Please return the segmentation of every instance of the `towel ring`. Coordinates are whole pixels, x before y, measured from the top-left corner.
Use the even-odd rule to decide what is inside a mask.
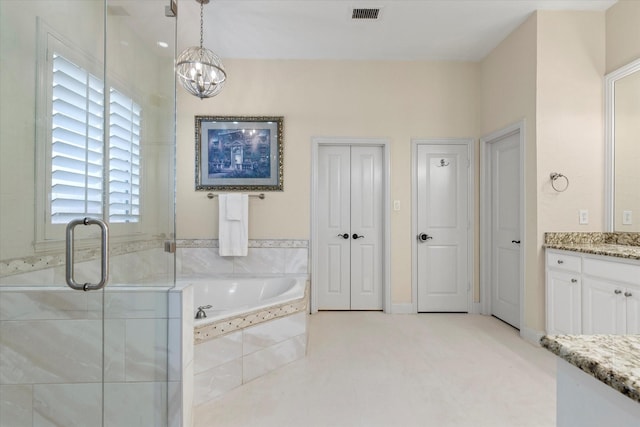
[[[569,186],[569,179],[564,174],[554,172],[550,174],[551,184],[552,188],[556,191],[559,192],[563,192],[567,190]],[[561,178],[565,178],[564,179],[566,182],[564,186],[565,187],[561,189],[556,187],[556,181]]]

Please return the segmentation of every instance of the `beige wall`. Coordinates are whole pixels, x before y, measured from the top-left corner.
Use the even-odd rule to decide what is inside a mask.
[[[546,231],[604,231],[604,180],[603,79],[605,67],[605,15],[601,12],[538,12],[537,117],[537,140],[538,233],[537,240],[539,263],[537,285],[529,297],[527,323],[540,329],[544,329],[544,254],[541,248]],[[558,172],[567,176],[571,182],[566,192],[557,192],[551,188],[550,172]],[[579,225],[579,213],[580,209],[587,209],[589,214],[589,225]],[[536,300],[535,310],[530,304]]]
[[[481,64],[481,134],[485,135],[524,118],[526,132],[525,147],[526,263],[524,321],[523,327],[535,331],[544,331],[544,253],[542,249],[544,231],[603,231],[603,179],[604,157],[602,107],[603,103],[602,82],[604,71],[604,14],[596,12],[539,12],[531,17],[498,46]],[[549,177],[550,172],[559,172],[568,176],[572,184],[566,192],[558,193],[551,189]],[[590,225],[578,225],[578,213],[579,209],[589,209]]]
[[[538,263],[537,224],[536,105],[537,28],[537,15],[534,14],[511,34],[481,62],[481,135],[487,135],[524,119],[525,123],[525,197],[526,220],[524,241],[526,258],[525,299],[525,327],[533,322],[531,313],[539,310],[540,302],[537,297],[532,299],[529,295],[537,295],[537,267]]]
[[[606,15],[606,73],[609,73],[634,60],[640,58],[640,1],[636,0],[619,0],[616,4],[607,10]]]
[[[250,207],[249,234],[252,239],[308,239],[310,235],[310,155],[311,139],[316,136],[367,137],[388,138],[391,142],[391,200],[400,200],[402,209],[391,214],[391,274],[393,303],[411,303],[411,207],[410,138],[477,137],[479,64],[468,63],[326,61],[226,60],[229,82],[223,92],[213,99],[201,101],[180,89],[178,96],[178,131],[177,238],[217,238],[217,201],[206,199],[206,192],[194,192],[194,115],[284,115],[284,192],[268,192],[265,200],[252,199]]]
[[[525,200],[527,212],[526,241],[525,327],[535,331],[544,331],[544,285],[542,240],[544,231],[565,230],[602,230],[603,195],[602,86],[601,80],[604,73],[604,12],[543,12],[533,15],[507,38],[481,63],[270,61],[227,60],[230,81],[222,94],[212,100],[200,101],[180,91],[178,97],[178,238],[217,238],[217,203],[194,191],[193,155],[193,115],[285,115],[285,192],[268,194],[266,201],[251,201],[250,234],[252,238],[309,238],[310,139],[315,136],[386,137],[392,141],[392,200],[401,200],[402,211],[392,213],[392,303],[411,302],[411,212],[410,141],[411,137],[477,137],[491,133],[523,119],[526,124]],[[570,191],[557,193],[550,189],[548,175],[553,170],[566,174],[571,180]],[[590,225],[578,226],[578,209],[589,209]],[[386,80],[391,80],[388,88],[371,89]],[[478,296],[478,272],[475,268],[476,300]]]

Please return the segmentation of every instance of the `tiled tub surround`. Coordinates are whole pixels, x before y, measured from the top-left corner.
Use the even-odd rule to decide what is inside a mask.
[[[307,323],[308,317],[308,302],[309,294],[307,283],[303,297],[257,310],[252,310],[207,324],[195,328],[194,335],[195,348],[194,353],[194,405],[200,405],[212,400],[237,387],[293,361],[303,358],[306,354],[308,335]]]
[[[547,232],[545,235],[545,248],[557,249],[599,255],[601,255],[640,260],[640,233],[630,233],[568,232]]]
[[[0,291],[0,425],[16,427],[40,425],[83,426],[101,425],[102,417],[103,344],[104,348],[104,419],[107,426],[127,426],[127,420],[138,419],[145,425],[163,425],[167,422],[168,330],[171,319],[175,325],[181,322],[180,318],[170,319],[168,311],[168,288],[130,287],[107,287],[104,292],[85,292],[73,291],[65,287],[49,287],[1,286]],[[104,310],[104,341],[103,336],[103,306]]]
[[[176,241],[177,248],[176,255],[176,267],[178,275],[207,274],[215,275],[230,274],[254,274],[258,275],[267,274],[308,274],[309,257],[308,240],[250,240],[248,253],[247,257],[223,257],[219,256],[218,240],[209,240],[183,239]]]
[[[605,425],[628,426],[637,426],[640,419],[640,335],[552,335],[541,338],[541,344],[560,358],[558,362],[558,427],[579,425],[584,427]]]
[[[273,319],[217,337],[195,345],[194,356],[194,405],[197,406],[210,401],[237,387],[305,356],[308,336],[307,330],[308,314],[305,310],[294,314]]]

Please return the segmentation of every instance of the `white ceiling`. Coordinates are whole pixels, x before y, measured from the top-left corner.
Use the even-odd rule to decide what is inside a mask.
[[[211,0],[204,8],[204,45],[223,58],[286,59],[386,60],[439,60],[476,61],[483,58],[535,10],[607,10],[616,0],[331,0]],[[189,46],[199,44],[199,21],[200,5],[197,0],[178,0],[178,52]],[[380,18],[376,21],[352,21],[351,15],[352,8],[381,7]]]

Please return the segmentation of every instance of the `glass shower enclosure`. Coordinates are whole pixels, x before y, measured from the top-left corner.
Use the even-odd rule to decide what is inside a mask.
[[[139,427],[179,425],[171,399],[179,379],[171,376],[170,332],[177,324],[169,309],[169,296],[175,281],[174,241],[175,87],[174,70],[176,21],[167,10],[171,0],[0,0],[0,426],[96,426]]]

